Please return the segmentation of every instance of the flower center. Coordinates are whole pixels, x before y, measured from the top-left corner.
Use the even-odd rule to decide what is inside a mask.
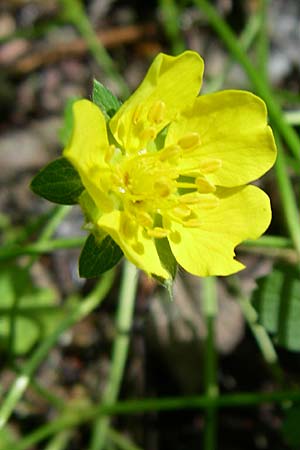
[[[186,176],[180,169],[182,160],[186,157],[191,157],[191,153],[200,143],[199,133],[189,133],[178,140],[177,144],[171,145],[158,151],[151,151],[146,148],[133,155],[122,155],[119,150],[111,145],[107,151],[106,160],[110,167],[110,176],[102,185],[114,203],[114,207],[124,212],[121,226],[123,235],[130,240],[136,233],[138,226],[143,227],[145,236],[152,238],[162,238],[171,235],[170,227],[165,224],[175,221],[186,227],[197,227],[202,222],[198,212],[217,207],[218,199],[214,194],[216,187],[206,178],[206,174],[211,173],[219,169],[222,161],[215,159],[202,159],[193,170],[194,176]],[[151,113],[154,117],[160,114],[159,104]],[[164,228],[160,225],[164,222]]]

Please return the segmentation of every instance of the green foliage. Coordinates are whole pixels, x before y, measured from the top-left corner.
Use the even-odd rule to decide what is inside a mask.
[[[93,234],[90,234],[86,241],[81,253],[79,261],[79,273],[81,277],[90,278],[96,277],[115,266],[119,261],[123,255],[123,253],[117,244],[113,241],[111,237],[108,235],[98,242]]]
[[[5,350],[12,342],[13,346],[10,350],[13,354],[18,355],[28,352],[37,341],[45,336],[51,331],[57,320],[61,315],[61,309],[55,307],[56,303],[56,293],[52,290],[48,288],[40,288],[33,285],[29,272],[27,269],[12,265],[13,266],[2,267],[0,273],[0,309],[1,313],[0,322],[0,346]],[[12,339],[12,329],[14,334],[14,339]]]
[[[300,420],[300,405],[295,405],[288,410],[284,419],[282,427],[282,431],[285,441],[294,449],[299,449],[300,445],[300,426],[299,428]]]
[[[101,110],[105,116],[108,121],[121,106],[121,102],[115,97],[109,89],[104,86],[98,81],[94,79],[93,86],[92,101],[97,105],[98,105]]]
[[[300,273],[297,267],[287,264],[279,264],[275,266],[270,274],[259,279],[257,283],[257,288],[254,292],[252,298],[253,303],[258,313],[259,321],[266,329],[269,333],[273,334],[276,341],[279,345],[291,351],[300,351]]]
[[[160,239],[155,239],[155,244],[159,257],[164,268],[168,271],[172,278],[173,279],[175,278],[177,269],[177,263],[175,258],[171,250],[169,242],[167,238],[162,238]]]
[[[80,195],[83,191],[84,187],[81,182],[81,180],[77,172],[71,164],[66,158],[62,157],[51,162],[41,170],[33,179],[30,186],[34,193],[45,198],[46,199],[55,203],[69,205],[76,204]]]

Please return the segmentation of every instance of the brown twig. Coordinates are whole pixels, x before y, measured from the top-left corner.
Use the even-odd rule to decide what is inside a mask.
[[[81,38],[77,38],[69,42],[52,45],[45,48],[20,57],[17,61],[7,67],[8,71],[12,74],[24,75],[37,69],[42,66],[55,63],[65,58],[81,56],[87,52],[87,43]],[[107,48],[114,48],[118,46],[135,42],[143,38],[153,37],[156,33],[156,28],[154,24],[148,24],[141,26],[136,25],[120,27],[98,32],[97,35],[103,46]]]

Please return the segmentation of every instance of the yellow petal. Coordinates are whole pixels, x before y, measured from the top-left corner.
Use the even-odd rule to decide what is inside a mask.
[[[178,120],[170,125],[165,145],[175,144],[184,136],[192,132],[197,132],[200,137],[200,143],[196,150],[188,154],[181,167],[186,170],[195,168],[198,164],[205,163],[207,159],[221,161],[221,167],[206,176],[213,184],[229,187],[238,186],[257,179],[273,166],[276,156],[276,149],[272,132],[267,123],[267,113],[264,101],[249,92],[228,90],[222,92],[201,96],[197,98],[192,108],[184,112]]]
[[[161,53],[155,58],[144,79],[138,88],[133,94],[121,107],[110,122],[110,127],[113,134],[116,139],[128,153],[137,151],[143,148],[147,139],[153,139],[157,134],[161,130],[177,115],[179,111],[190,105],[198,94],[201,86],[204,64],[202,58],[195,52],[191,51],[187,51],[175,57]]]
[[[127,218],[123,212],[114,210],[112,213],[103,214],[97,223],[100,228],[107,232],[120,247],[128,260],[129,260],[139,268],[149,274],[155,275],[164,279],[169,279],[170,275],[163,267],[158,256],[154,241],[154,240],[144,236],[143,228],[139,226],[135,227],[133,223]],[[126,223],[124,228],[124,222]]]
[[[244,265],[234,259],[235,255],[234,250],[235,246],[246,239],[256,239],[268,228],[271,218],[271,213],[269,197],[259,188],[250,185],[238,188],[226,189],[218,189],[216,194],[220,201],[219,206],[213,209],[202,211],[198,208],[197,213],[199,221],[199,228],[188,228],[174,222],[171,225],[171,231],[169,241],[173,254],[180,265],[189,272],[197,276],[229,275],[242,269]]]
[[[71,139],[67,147],[64,149],[63,156],[67,158],[77,170],[81,178],[83,184],[97,205],[100,209],[106,211],[110,210],[112,206],[110,201],[106,195],[102,192],[99,186],[99,178],[104,176],[104,170],[107,165],[105,158],[109,150],[105,118],[99,108],[94,104],[87,100],[79,100],[74,103],[73,108],[73,130]]]

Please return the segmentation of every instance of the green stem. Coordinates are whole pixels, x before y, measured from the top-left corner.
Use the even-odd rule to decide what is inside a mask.
[[[73,433],[69,430],[59,432],[57,435],[55,435],[51,441],[44,449],[45,450],[62,450],[66,448],[71,438]]]
[[[298,135],[295,131],[286,121],[279,105],[272,93],[268,85],[253,65],[245,52],[241,46],[237,38],[230,28],[222,19],[213,5],[206,0],[194,0],[194,3],[203,10],[212,26],[219,35],[232,54],[239,62],[248,76],[258,94],[265,100],[272,121],[277,127],[280,133],[283,137],[297,160],[300,160],[300,139]]]
[[[119,393],[123,376],[128,353],[133,316],[137,284],[138,279],[136,267],[129,262],[125,261],[123,276],[120,292],[118,309],[116,319],[116,326],[117,334],[113,344],[112,359],[108,382],[101,400],[101,404],[109,405],[116,401]],[[105,447],[105,443],[107,438],[107,432],[110,422],[108,417],[100,417],[95,420],[93,428],[90,450],[101,450]]]
[[[246,51],[250,48],[261,27],[261,23],[262,19],[261,14],[257,13],[251,15],[248,21],[239,38],[240,46]],[[229,58],[225,65],[223,70],[216,76],[211,80],[205,83],[203,90],[205,92],[213,92],[221,89],[224,85],[227,77],[233,65],[234,61],[232,58]]]
[[[0,251],[0,261],[6,261],[15,258],[19,256],[30,255],[37,255],[45,253],[49,253],[55,250],[63,249],[76,248],[81,247],[84,243],[87,237],[83,236],[80,236],[72,238],[60,238],[42,242],[38,241],[36,243],[23,246],[9,245],[3,247]]]
[[[204,450],[215,450],[217,446],[217,410],[215,404],[213,403],[218,394],[217,371],[217,355],[215,345],[215,320],[218,308],[217,301],[217,290],[216,279],[212,277],[207,277],[202,280],[203,291],[202,308],[207,330],[207,335],[205,341],[204,379],[206,395],[212,400],[211,404],[207,406],[205,416],[204,442],[203,445]]]
[[[52,435],[61,431],[75,427],[88,422],[100,414],[107,415],[120,415],[137,414],[155,411],[169,411],[183,409],[196,409],[205,409],[213,404],[217,407],[236,408],[255,406],[261,404],[276,403],[280,404],[287,401],[296,402],[300,402],[300,391],[298,389],[290,391],[286,391],[264,392],[260,393],[252,392],[246,393],[224,394],[213,399],[209,395],[174,398],[134,400],[120,402],[110,405],[103,405],[82,409],[78,409],[71,414],[64,414],[53,420],[49,423],[41,427],[22,439],[12,447],[5,448],[2,450],[25,450]]]
[[[278,236],[266,235],[261,237],[257,240],[253,240],[245,241],[243,242],[243,246],[248,247],[261,247],[270,248],[289,249],[293,248],[293,244],[291,240],[291,239],[284,237]]]
[[[129,90],[127,85],[117,70],[114,62],[105,48],[101,43],[97,35],[92,27],[88,17],[80,0],[60,0],[64,15],[66,19],[71,21],[77,29],[86,42],[89,49],[95,60],[99,66],[101,68],[105,71],[106,75],[117,83],[121,91],[121,96],[125,98],[129,95]]]
[[[270,0],[260,0],[260,6],[259,10],[260,20],[261,25],[258,37],[257,46],[258,66],[258,70],[261,76],[266,84],[268,83],[268,59],[269,46],[267,24],[267,16],[268,4]]]
[[[112,441],[115,445],[122,450],[143,450],[139,447],[138,447],[134,444],[127,438],[115,430],[111,428],[109,428],[107,432],[108,436],[108,439]]]
[[[185,44],[181,33],[180,26],[180,13],[179,9],[178,2],[171,0],[160,0],[159,5],[159,10],[161,11],[163,24],[164,26],[165,32],[171,44],[172,54],[177,55],[185,50]]]
[[[284,152],[282,146],[281,141],[278,136],[275,136],[277,141],[278,154],[277,159],[275,166],[275,170],[279,189],[279,192],[288,230],[294,246],[300,258],[300,226],[299,213],[297,203],[290,178],[287,171]]]
[[[249,300],[245,298],[240,296],[238,300],[247,323],[257,343],[262,354],[264,359],[270,367],[274,377],[281,384],[283,380],[283,373],[280,367],[276,351],[273,344],[271,339],[266,330],[263,326],[258,323],[258,318],[257,313],[255,309]]]
[[[15,289],[15,297],[13,301],[10,315],[9,320],[9,332],[7,348],[8,355],[8,359],[12,362],[14,352],[16,331],[16,318],[19,305],[22,296],[18,293],[18,289]],[[56,206],[52,211],[52,215],[41,234],[38,241],[40,243],[49,239],[65,216],[70,210],[70,207],[62,206]],[[36,260],[39,255],[33,255],[30,259],[26,266],[28,270],[29,270]]]
[[[109,272],[104,274],[94,290],[92,292],[86,299],[75,306],[74,308],[64,320],[58,324],[57,328],[48,336],[41,343],[35,351],[32,356],[24,365],[20,374],[15,380],[4,399],[0,408],[0,429],[4,427],[15,407],[15,406],[22,396],[28,385],[32,376],[48,353],[50,349],[54,346],[61,334],[91,312],[94,308],[98,306],[105,297],[113,282],[113,272]]]

